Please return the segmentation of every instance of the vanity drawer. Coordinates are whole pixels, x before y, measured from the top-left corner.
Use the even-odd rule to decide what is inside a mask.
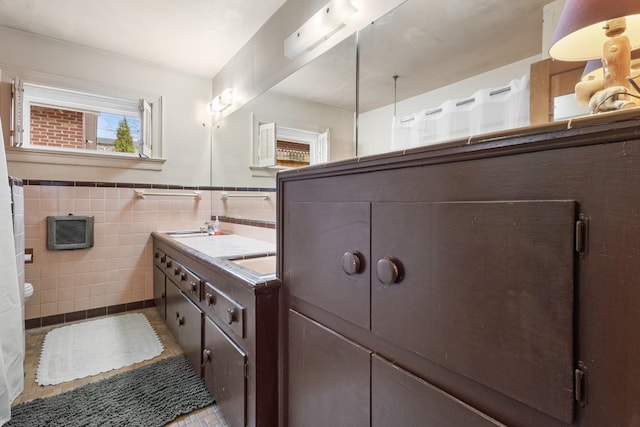
[[[201,279],[189,270],[180,264],[176,263],[171,275],[169,276],[178,287],[197,301],[200,301],[201,290],[204,280]]]
[[[161,268],[167,277],[172,278],[173,278],[174,274],[174,269],[178,264],[173,258],[165,254],[163,262],[161,257]]]
[[[202,302],[205,313],[213,317],[223,324],[228,326],[229,329],[241,338],[245,338],[244,324],[245,308],[236,302],[209,282],[204,282],[204,286]]]
[[[165,267],[166,257],[167,257],[165,253],[159,250],[155,250],[154,255],[154,265],[161,269],[163,272]]]

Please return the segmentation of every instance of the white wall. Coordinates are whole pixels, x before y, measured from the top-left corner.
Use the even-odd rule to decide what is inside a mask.
[[[196,77],[175,71],[158,67],[144,62],[114,54],[6,28],[0,26],[0,68],[19,68],[59,76],[88,86],[97,85],[115,93],[140,92],[163,96],[163,157],[167,159],[161,171],[135,170],[115,168],[102,168],[8,161],[9,174],[24,179],[35,179],[149,183],[210,186],[210,127],[211,119],[205,112],[206,103],[211,99],[212,79]],[[11,77],[7,72],[2,72],[3,81]]]
[[[525,75],[529,75],[531,63],[541,60],[539,55],[531,57],[438,89],[398,102],[396,107],[398,117],[409,115],[425,109],[436,108],[446,101],[452,99],[463,99],[470,96],[479,89],[500,87],[508,84],[511,80],[520,78]],[[375,154],[390,151],[391,143],[391,129],[394,106],[392,104],[360,114],[358,128],[358,155],[362,156]]]
[[[295,98],[267,92],[235,112],[217,124],[213,132],[212,165],[212,173],[214,185],[219,186],[254,187],[271,188],[275,187],[275,172],[261,171],[251,171],[249,167],[253,162],[252,141],[252,113],[261,122],[275,122],[280,126],[316,132],[324,132],[328,127],[330,131],[330,159],[342,159],[354,156],[353,137],[353,112],[320,104],[307,102]]]

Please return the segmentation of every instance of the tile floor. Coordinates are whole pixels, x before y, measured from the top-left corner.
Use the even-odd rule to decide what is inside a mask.
[[[62,325],[27,330],[26,337],[25,376],[25,385],[23,393],[13,402],[13,405],[42,397],[50,397],[104,378],[176,355],[182,352],[154,307],[136,311],[145,314],[164,346],[164,351],[154,359],[105,373],[57,385],[40,386],[34,381],[42,345],[46,334],[51,330]],[[183,416],[168,424],[169,427],[229,427],[224,419],[218,406],[214,404],[210,406]]]

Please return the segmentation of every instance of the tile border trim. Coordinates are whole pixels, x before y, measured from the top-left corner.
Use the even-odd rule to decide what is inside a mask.
[[[49,326],[52,326],[81,320],[85,320],[97,317],[126,312],[155,306],[155,301],[153,300],[147,300],[134,302],[79,311],[25,320],[25,328],[26,330]]]
[[[187,186],[163,184],[150,184],[136,183],[114,182],[71,181],[46,180],[28,179],[22,179],[24,185],[56,186],[73,187],[117,188],[158,189],[200,190],[217,191],[234,191],[257,192],[276,192],[276,188],[242,187],[220,186]]]

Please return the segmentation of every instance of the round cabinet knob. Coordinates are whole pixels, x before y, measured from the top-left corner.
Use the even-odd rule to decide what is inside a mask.
[[[211,360],[211,350],[207,349],[204,349],[202,353],[202,355],[203,365]]]
[[[226,310],[226,319],[228,324],[232,324],[235,320],[235,318],[236,310],[231,308]]]
[[[162,255],[160,259],[161,262],[164,263],[166,262],[166,255]]]
[[[357,252],[346,252],[342,257],[342,268],[344,272],[348,275],[360,274],[365,263],[361,261],[361,254]]]
[[[154,254],[154,258],[158,258],[160,257],[159,252],[155,252]]]
[[[181,273],[181,269],[182,268],[179,267],[175,268],[174,273],[174,275],[179,275]]]
[[[395,283],[399,283],[403,277],[402,271],[402,267],[401,263],[397,260],[389,257],[385,257],[377,262],[376,269],[376,273],[378,280],[382,283],[386,285],[390,285]]]
[[[187,274],[183,272],[180,277],[181,279],[181,281],[186,281],[187,279]]]
[[[166,267],[169,268],[173,267],[172,266],[172,261],[167,261],[166,263]]]

